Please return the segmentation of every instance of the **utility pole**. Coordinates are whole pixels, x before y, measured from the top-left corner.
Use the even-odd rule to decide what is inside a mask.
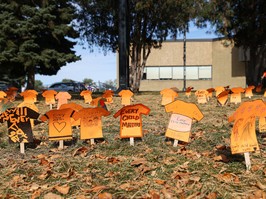
[[[129,31],[128,12],[128,0],[119,0],[119,87],[117,91],[119,92],[121,90],[130,88],[129,87]]]
[[[183,68],[184,66],[183,71],[183,91],[186,91],[186,34],[187,28],[185,24],[184,28],[183,37]]]

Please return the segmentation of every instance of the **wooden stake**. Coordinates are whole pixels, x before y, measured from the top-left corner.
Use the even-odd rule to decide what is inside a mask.
[[[53,105],[51,103],[50,105],[50,110],[54,109],[53,108]]]
[[[63,149],[64,147],[64,141],[63,140],[59,140],[59,149]]]
[[[244,154],[246,166],[246,169],[249,170],[251,169],[251,164],[249,152],[245,152]]]
[[[130,137],[130,146],[134,146],[134,138],[132,137]]]
[[[94,145],[95,143],[94,139],[90,139],[91,145]]]
[[[20,142],[20,152],[23,154],[25,154],[25,146],[24,142]]]
[[[177,147],[178,143],[178,140],[175,139],[174,142],[173,147]]]

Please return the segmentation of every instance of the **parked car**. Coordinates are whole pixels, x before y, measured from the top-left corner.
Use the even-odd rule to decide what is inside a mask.
[[[81,92],[82,90],[86,90],[86,88],[83,83],[79,82],[57,82],[59,83],[55,83],[51,85],[48,89],[49,90],[54,90],[58,92],[62,91],[73,92]]]
[[[0,90],[2,91],[6,91],[7,90],[9,86],[7,82],[3,81],[0,81]]]

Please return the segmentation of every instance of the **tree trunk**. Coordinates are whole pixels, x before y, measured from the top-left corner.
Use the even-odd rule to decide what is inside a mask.
[[[130,87],[133,92],[139,92],[140,84],[141,80],[143,76],[144,67],[146,66],[146,62],[150,53],[151,49],[151,47],[146,47],[148,48],[142,47],[140,46],[142,45],[135,45],[137,46],[133,46],[131,50],[131,57],[130,76]]]
[[[29,67],[27,69],[27,82],[26,82],[27,84],[26,89],[34,89],[35,79],[35,67],[33,66]]]
[[[133,45],[132,50],[131,64],[130,71],[130,88],[131,88],[133,92],[139,92],[140,82],[141,78],[141,47],[138,45]]]

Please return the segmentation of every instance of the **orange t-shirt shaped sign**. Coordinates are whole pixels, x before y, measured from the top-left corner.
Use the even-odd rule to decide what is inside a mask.
[[[178,93],[173,90],[169,88],[170,89],[164,89],[160,91],[160,93],[162,96],[162,98],[161,105],[165,105],[174,101],[177,96],[178,98]]]
[[[67,108],[68,109],[52,110],[48,111],[45,115],[42,115],[40,119],[43,121],[49,120],[49,140],[61,140],[72,139],[72,131],[71,120],[70,120],[72,116],[75,112],[73,109]]]
[[[82,92],[81,90],[80,96],[83,96],[84,98],[84,103],[91,103],[92,99],[92,95],[91,97],[92,93],[92,91],[87,90],[83,90]]]
[[[233,103],[238,104],[236,103],[241,103],[242,99],[241,101],[241,93],[243,93],[246,91],[242,88],[240,87],[236,87],[231,89],[232,92],[230,98],[230,102]]]
[[[30,121],[30,119],[36,119],[39,117],[39,113],[27,107],[18,107],[16,108],[11,108],[0,114],[0,122],[2,123],[6,121],[7,121],[8,126],[9,142],[15,142],[13,143],[19,142],[17,143],[23,142],[27,143],[28,142],[33,142],[33,136],[32,129]]]
[[[237,110],[230,116],[228,120],[229,122],[233,122],[234,120],[234,124],[231,135],[231,148],[232,154],[243,153],[247,152],[258,151],[259,147],[256,135],[255,126],[255,121],[256,117],[266,117],[266,107],[265,103],[261,100],[257,100],[253,101],[243,102]]]
[[[70,100],[72,96],[67,92],[59,92],[55,97],[56,100],[58,100],[57,109],[59,109],[62,104],[67,104],[68,102],[68,100]]]
[[[202,104],[207,103],[207,99],[208,91],[206,90],[200,89],[202,90],[197,90],[195,93],[196,97],[197,95],[197,100],[199,104]]]
[[[80,123],[81,128],[80,135],[80,139],[88,139],[101,138],[103,137],[102,128],[102,122],[101,117],[103,116],[107,116],[111,113],[110,112],[101,107],[97,107],[95,108],[84,108],[77,112],[73,115],[73,118],[77,120],[80,119],[81,122]]]
[[[26,103],[34,103],[38,100],[37,99],[38,92],[34,90],[26,90],[23,92],[19,94],[22,96],[23,96],[25,104]]]
[[[194,119],[198,121],[199,121],[203,118],[203,114],[202,113],[195,104],[191,103],[184,102],[179,100],[177,100],[165,106],[166,113],[167,112],[172,112],[172,113],[167,130],[165,136],[168,137],[178,140],[186,142],[189,142],[189,137],[190,139],[192,120]]]
[[[133,92],[132,92],[129,90],[122,90],[117,94],[122,97],[122,101],[121,104],[127,106],[125,105],[130,105],[131,103],[131,97],[134,95]]]
[[[146,115],[149,114],[150,110],[149,108],[142,104],[137,104],[135,105],[129,105],[124,107],[114,114],[114,116],[116,119],[119,115],[120,117],[120,137],[123,138],[128,138],[143,137],[142,128],[142,120],[141,115],[144,114]]]
[[[53,104],[55,104],[55,95],[58,93],[54,90],[47,90],[43,92],[42,95],[45,99],[45,103],[48,105]]]

